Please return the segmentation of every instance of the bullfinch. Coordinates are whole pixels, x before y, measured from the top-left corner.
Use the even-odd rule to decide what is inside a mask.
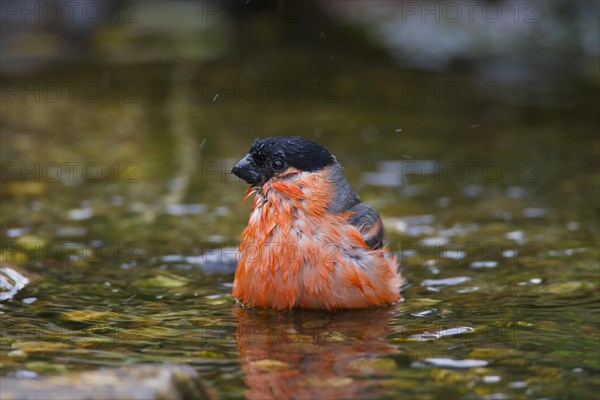
[[[241,236],[238,264],[233,285],[232,296],[245,305],[283,309],[301,308],[334,310],[362,308],[385,305],[400,300],[400,287],[403,280],[399,272],[397,259],[383,244],[383,225],[379,214],[371,207],[361,201],[348,182],[336,157],[322,145],[301,136],[277,136],[255,140],[248,153],[236,163],[231,172],[251,185],[245,199],[254,194],[254,202],[248,223]]]

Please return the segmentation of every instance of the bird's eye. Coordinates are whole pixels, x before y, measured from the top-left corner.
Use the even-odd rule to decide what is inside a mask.
[[[282,170],[284,167],[284,162],[280,160],[275,160],[272,162],[272,166],[273,170],[278,171]]]

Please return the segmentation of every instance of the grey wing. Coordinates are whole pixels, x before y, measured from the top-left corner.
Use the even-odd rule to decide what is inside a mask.
[[[371,207],[367,203],[359,202],[347,210],[354,212],[349,218],[349,222],[358,228],[361,233],[364,240],[371,249],[377,249],[382,247],[383,243],[384,230],[382,221],[378,213]]]

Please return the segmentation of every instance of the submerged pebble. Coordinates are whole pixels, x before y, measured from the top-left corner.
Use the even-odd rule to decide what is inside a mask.
[[[162,274],[160,275],[156,275],[153,277],[141,280],[134,282],[134,284],[138,286],[153,287],[173,288],[177,288],[185,286],[190,283],[189,279],[179,276],[171,274]]]
[[[591,289],[595,286],[592,282],[572,281],[567,282],[563,282],[555,283],[543,286],[540,290],[544,293],[557,294],[569,294],[581,290],[586,290]]]
[[[257,368],[264,371],[274,371],[278,370],[287,369],[292,366],[288,363],[277,360],[271,359],[263,359],[261,360],[255,361],[251,363],[250,367]]]
[[[29,362],[26,369],[14,374],[14,378],[3,378],[0,388],[0,396],[3,400],[22,399],[54,399],[83,398],[92,400],[119,399],[182,399],[186,398],[203,399],[210,398],[203,382],[195,369],[187,365],[160,364],[154,365],[144,365],[115,368],[102,368],[98,370],[66,374],[58,376],[38,377],[37,372],[46,373],[65,372],[66,367],[43,362]]]
[[[0,301],[13,298],[16,294],[26,286],[30,281],[26,276],[13,267],[7,264],[3,264],[0,268]]]

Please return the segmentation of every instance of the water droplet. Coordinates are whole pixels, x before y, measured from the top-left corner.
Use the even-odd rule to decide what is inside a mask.
[[[470,263],[470,266],[473,268],[492,268],[497,266],[499,262],[495,261],[474,261]]]
[[[524,198],[527,192],[525,188],[517,186],[512,186],[507,189],[507,195],[509,198],[518,199]]]
[[[449,239],[445,237],[441,237],[437,236],[439,237],[432,237],[423,239],[420,243],[425,246],[431,247],[442,246],[443,246],[449,243]]]
[[[523,231],[518,230],[516,231],[506,232],[505,235],[506,238],[510,240],[520,241],[523,240],[524,236],[524,235]]]
[[[437,267],[431,266],[428,268],[431,273],[435,275],[440,274],[441,272]]]
[[[166,255],[161,257],[161,260],[165,262],[180,262],[184,260],[184,257],[180,255]]]
[[[586,252],[586,248],[570,248],[572,249],[556,250],[552,250],[547,253],[551,256],[571,256],[576,253]]]
[[[167,214],[174,215],[200,214],[206,211],[206,205],[202,204],[168,204],[166,207]]]
[[[460,284],[472,280],[470,279],[472,278],[464,276],[466,277],[456,277],[441,279],[427,279],[422,281],[422,286],[447,286]]]
[[[429,309],[423,311],[411,313],[410,315],[417,317],[424,317],[435,316],[439,316],[439,313],[437,309]]]
[[[502,252],[502,256],[506,258],[510,258],[516,256],[517,254],[517,252],[513,250],[506,250]]]
[[[541,218],[546,216],[548,211],[544,208],[539,208],[531,207],[523,210],[523,216],[527,218]]]
[[[527,387],[527,383],[524,381],[515,381],[509,383],[509,387],[514,388],[523,388]]]
[[[442,252],[442,256],[449,259],[453,260],[457,260],[465,257],[466,253],[464,251],[456,250],[446,250]]]
[[[35,372],[30,370],[18,370],[14,372],[14,377],[18,379],[33,379],[38,377],[38,373]]]
[[[91,208],[87,207],[88,208],[75,209],[71,209],[68,214],[69,218],[73,220],[83,220],[91,218],[93,214],[93,210]]]
[[[480,288],[476,286],[472,286],[474,287],[469,287],[461,289],[456,290],[457,293],[467,293],[474,292],[480,290]]]
[[[447,358],[426,358],[425,361],[435,366],[442,367],[464,368],[483,367],[487,366],[489,364],[488,361],[484,360],[468,359],[458,360]]]
[[[497,383],[501,381],[501,376],[496,375],[492,375],[490,376],[484,376],[483,378],[483,382],[488,383]]]
[[[451,199],[448,197],[442,197],[437,200],[437,204],[441,207],[443,208],[447,208],[451,203]]]
[[[464,196],[473,198],[474,197],[478,197],[482,195],[483,193],[483,187],[482,187],[478,185],[469,185],[463,188],[463,194]]]
[[[28,232],[28,229],[26,228],[12,228],[6,230],[6,234],[7,236],[12,238],[22,236]]]

